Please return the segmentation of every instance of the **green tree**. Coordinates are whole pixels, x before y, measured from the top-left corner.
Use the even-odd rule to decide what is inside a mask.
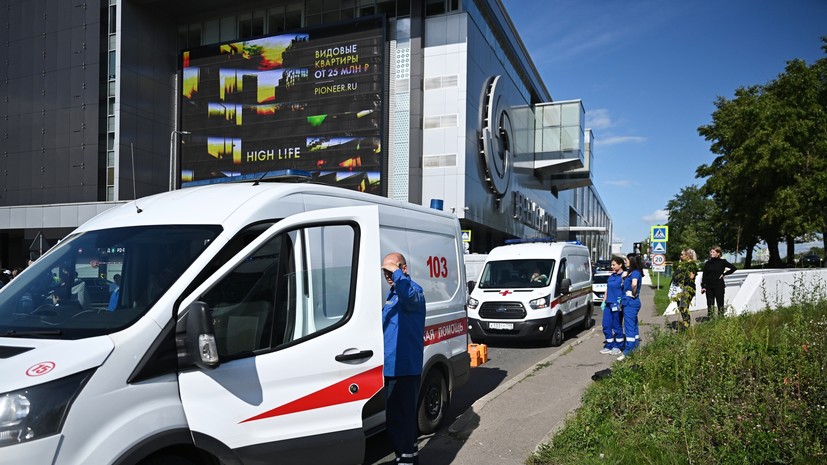
[[[736,89],[734,100],[717,97],[715,104],[717,109],[713,114],[713,123],[699,128],[699,133],[712,143],[711,152],[719,154],[710,165],[701,165],[696,171],[696,178],[707,178],[700,191],[714,200],[717,206],[717,218],[709,218],[725,230],[715,235],[725,250],[747,249],[747,262],[751,262],[751,250],[760,237],[776,247],[770,250],[771,259],[780,266],[780,258],[777,247],[778,228],[761,219],[765,205],[772,196],[773,178],[773,166],[766,154],[756,149],[764,133],[771,130],[760,129],[766,125],[763,96],[760,86]]]
[[[692,248],[702,257],[707,249],[720,242],[718,235],[721,229],[716,221],[721,215],[717,203],[712,199],[704,194],[698,186],[692,185],[682,189],[673,199],[669,200],[666,207],[669,217],[670,236],[667,251],[667,258],[671,261],[677,261],[683,249]]]
[[[783,225],[784,230],[795,237],[818,231],[823,233],[827,228],[827,58],[822,58],[809,67],[803,60],[793,60],[787,63],[784,73],[767,85],[767,92],[775,101],[773,116],[777,124],[777,151],[786,155],[784,168],[792,182],[779,188],[776,202],[768,206],[766,217]],[[827,37],[823,37],[823,49],[827,54]],[[788,257],[793,255],[791,250]]]
[[[750,259],[753,242],[760,238],[768,244],[771,266],[782,266],[777,240],[787,238],[787,261],[792,260],[795,239],[813,232],[827,230],[827,59],[821,59],[811,66],[800,60],[791,60],[778,78],[762,86],[743,87],[736,90],[734,100],[718,97],[711,124],[700,127],[698,133],[712,143],[711,151],[718,155],[711,164],[699,166],[696,177],[707,178],[702,190],[715,200],[723,214],[721,219],[729,224],[730,229],[741,233]],[[732,250],[730,246],[721,241],[724,248]],[[827,36],[823,48],[827,53]]]

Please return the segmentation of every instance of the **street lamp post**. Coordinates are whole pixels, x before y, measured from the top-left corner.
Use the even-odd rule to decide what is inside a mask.
[[[192,132],[186,131],[173,130],[170,135],[170,162],[169,185],[169,191],[173,191],[175,187],[175,173],[177,169],[177,153],[175,149],[175,135],[190,135]]]

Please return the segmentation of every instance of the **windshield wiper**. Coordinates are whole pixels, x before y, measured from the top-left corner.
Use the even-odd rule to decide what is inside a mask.
[[[8,330],[1,334],[4,337],[16,337],[49,336],[58,336],[62,335],[62,331],[58,329],[51,330],[30,330],[24,331]]]

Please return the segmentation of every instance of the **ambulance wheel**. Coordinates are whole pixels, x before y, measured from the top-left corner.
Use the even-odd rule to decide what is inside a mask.
[[[555,319],[555,323],[550,333],[548,341],[547,341],[550,346],[555,347],[562,345],[564,339],[564,335],[562,323],[562,316],[558,315]]]
[[[584,321],[582,326],[583,330],[589,330],[593,325],[593,321],[594,307],[592,303],[588,303],[587,309]]]
[[[446,381],[439,370],[431,370],[428,374],[421,388],[420,398],[417,413],[417,423],[420,434],[426,435],[434,433],[438,428],[445,416],[448,405],[449,395]]]

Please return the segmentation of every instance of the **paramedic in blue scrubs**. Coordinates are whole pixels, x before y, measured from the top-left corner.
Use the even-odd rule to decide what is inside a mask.
[[[602,322],[605,339],[604,348],[599,352],[603,354],[619,355],[624,347],[624,336],[622,328],[622,314],[620,306],[621,298],[623,294],[622,287],[624,268],[624,261],[622,257],[616,256],[612,258],[611,265],[612,274],[608,277],[607,284],[607,288],[601,308],[603,309],[603,317]]]
[[[383,258],[382,270],[385,278],[391,287],[382,311],[384,340],[384,374],[387,400],[386,405],[386,429],[396,455],[396,463],[402,465],[418,465],[417,426],[416,414],[423,360],[426,309],[423,289],[409,277],[406,259],[399,253],[391,253]]]
[[[625,346],[622,353],[617,360],[624,360],[639,344],[639,337],[638,316],[641,306],[639,295],[642,283],[643,273],[641,258],[638,254],[629,254],[626,261],[627,273],[623,280],[623,294],[621,298],[621,302],[623,313],[623,324],[625,335]]]

